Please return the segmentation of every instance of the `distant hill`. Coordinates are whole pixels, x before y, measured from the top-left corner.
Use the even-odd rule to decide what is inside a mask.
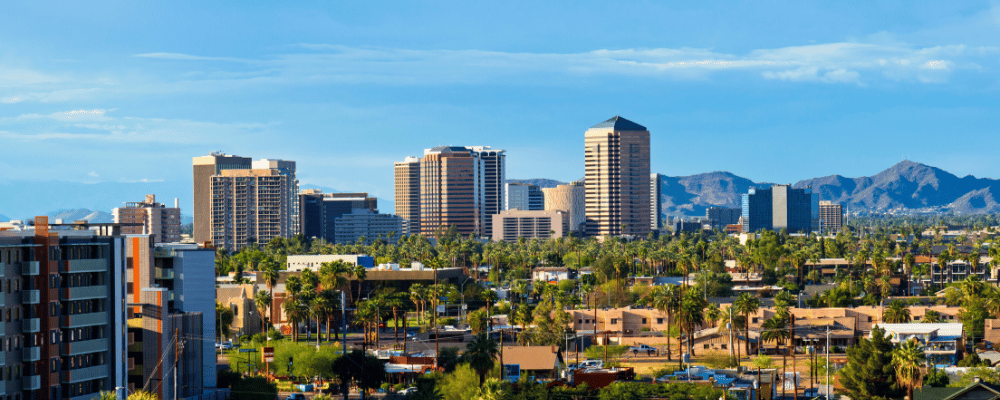
[[[795,184],[796,188],[811,187],[818,191],[822,200],[827,200],[848,205],[852,210],[883,211],[898,209],[937,211],[952,211],[964,213],[993,213],[1000,212],[1000,180],[977,178],[971,175],[960,178],[938,168],[911,161],[903,161],[873,176],[868,177],[848,178],[838,175],[803,180]]]
[[[506,182],[509,183],[521,183],[537,185],[541,188],[554,188],[559,185],[564,185],[567,183],[550,179],[538,178],[536,179],[507,179]]]
[[[927,212],[1000,213],[1000,180],[968,176],[960,178],[941,169],[910,161],[903,161],[873,176],[849,178],[838,175],[802,180],[794,184],[795,188],[811,187],[819,193],[820,200],[826,200],[845,205],[852,211],[885,212],[891,210],[903,210]],[[662,194],[662,209],[664,214],[680,216],[704,216],[707,208],[714,206],[733,208],[740,207],[741,198],[751,187],[762,188],[770,187],[772,183],[756,182],[729,172],[720,171],[679,177],[662,176],[660,182]],[[508,180],[531,183],[558,182],[549,179]]]
[[[47,214],[51,222],[57,219],[61,219],[64,223],[68,223],[81,220],[85,220],[94,223],[109,223],[113,222],[113,215],[109,213],[101,211],[92,211],[88,209],[73,209],[69,210],[58,210]]]
[[[110,213],[113,208],[123,206],[125,202],[142,201],[146,194],[155,194],[158,202],[172,206],[174,197],[180,199],[182,213],[191,214],[190,210],[192,187],[190,181],[146,182],[117,182],[85,183],[58,181],[8,181],[0,183],[0,193],[17,193],[17,196],[7,196],[0,200],[0,212],[14,219],[30,219],[37,215],[45,215],[52,210],[73,210],[77,209],[100,210]]]

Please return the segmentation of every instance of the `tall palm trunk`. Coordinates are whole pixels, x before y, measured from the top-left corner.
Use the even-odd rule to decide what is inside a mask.
[[[394,334],[394,341],[397,346],[398,346],[399,342],[398,327],[399,329],[398,314],[398,308],[394,306],[393,309]]]
[[[331,336],[331,327],[332,323],[331,322],[333,319],[333,313],[328,313],[327,316],[327,321],[326,330],[327,342],[332,341]]]
[[[667,358],[667,362],[671,361],[671,347],[670,343],[671,327],[672,327],[671,320],[671,313],[667,311],[667,331],[666,340]]]

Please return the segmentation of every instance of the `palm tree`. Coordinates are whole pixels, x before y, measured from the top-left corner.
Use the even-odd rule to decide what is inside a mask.
[[[329,320],[329,311],[333,308],[333,304],[330,302],[331,298],[323,296],[323,291],[312,296],[311,297],[309,307],[310,314],[314,317],[317,323],[317,338],[316,343],[319,347],[321,337],[319,323],[324,320]],[[327,327],[329,333],[329,323]]]
[[[744,315],[745,319],[744,323],[745,343],[745,350],[747,355],[750,355],[749,338],[749,332],[750,314],[755,314],[759,309],[761,305],[760,299],[748,293],[741,293],[733,303],[734,310]]]
[[[288,318],[291,323],[293,341],[297,343],[298,337],[298,323],[303,320],[308,312],[308,310],[299,299],[293,297],[285,301],[282,305]]]
[[[884,312],[883,320],[887,323],[905,323],[910,322],[911,316],[909,308],[900,300],[893,300],[888,308]]]
[[[319,293],[319,297],[322,298],[323,305],[325,308],[327,337],[328,341],[332,340],[330,331],[333,324],[333,317],[337,307],[336,306],[338,302],[338,292],[332,289],[324,289]],[[345,336],[346,332],[344,332]]]
[[[760,334],[760,340],[764,342],[775,342],[777,351],[781,352],[780,346],[782,342],[787,341],[790,337],[790,332],[787,328],[787,321],[782,316],[776,315],[767,320],[762,324],[761,328],[763,328]],[[783,363],[783,373],[787,366],[787,355],[782,351]]]
[[[924,353],[918,345],[916,339],[911,339],[900,345],[892,352],[892,362],[896,372],[897,383],[907,388],[908,399],[913,400],[913,389],[922,385],[922,381],[921,366],[925,364],[926,358]]]
[[[704,312],[707,302],[694,291],[688,291],[681,302],[678,311],[678,322],[684,329],[686,333],[688,352],[692,357],[694,356],[693,337],[696,328],[704,323]]]
[[[495,341],[490,338],[485,333],[481,333],[474,338],[467,346],[466,352],[463,356],[469,364],[471,368],[475,370],[479,376],[481,387],[485,382],[485,375],[492,369],[499,350]]]
[[[666,338],[667,360],[671,362],[670,330],[671,332],[672,316],[677,310],[680,304],[680,299],[678,287],[673,285],[658,286],[652,294],[652,306],[661,312],[666,313],[667,325],[667,336]]]
[[[940,323],[941,319],[940,313],[934,310],[928,309],[927,311],[926,309],[922,323]]]
[[[426,296],[426,289],[421,283],[415,283],[410,286],[410,299],[415,305],[417,309],[418,325],[422,325],[422,315],[423,311],[422,307]]]
[[[269,291],[261,290],[255,296],[255,304],[260,315],[262,326],[262,332],[266,334],[268,333],[267,324],[267,320],[269,320],[270,313],[265,310],[269,310],[272,303],[272,297]]]

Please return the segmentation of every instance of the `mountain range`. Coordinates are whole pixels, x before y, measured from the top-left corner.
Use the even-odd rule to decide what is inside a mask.
[[[872,176],[852,178],[836,175],[800,180],[792,186],[798,188],[810,187],[819,194],[820,199],[844,205],[852,212],[886,212],[890,211],[984,213],[1000,213],[1000,180],[970,176],[959,177],[938,168],[911,161],[903,161]],[[773,184],[766,182],[756,182],[729,172],[718,171],[687,176],[661,176],[662,212],[667,215],[684,216],[704,216],[707,208],[714,206],[733,208],[740,207],[741,196],[751,188],[767,188]],[[545,179],[525,179],[516,181],[536,184],[558,182]]]

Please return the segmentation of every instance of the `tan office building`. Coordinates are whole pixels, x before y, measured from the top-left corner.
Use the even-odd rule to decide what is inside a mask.
[[[394,170],[395,208],[395,214],[403,219],[403,234],[420,233],[420,159],[415,157],[407,157],[401,162],[396,162]]]
[[[617,116],[588,129],[585,134],[585,197],[588,234],[596,236],[623,235],[645,236],[649,233],[651,224],[650,215],[651,206],[650,181],[650,133],[645,127]]]
[[[438,229],[447,229],[454,225],[461,235],[481,234],[482,230],[482,215],[481,200],[482,180],[479,174],[479,161],[474,152],[464,147],[452,146],[441,146],[426,150],[424,156],[420,161],[420,221],[422,234],[433,237]]]
[[[581,231],[581,226],[586,222],[585,203],[585,189],[582,183],[575,182],[567,185],[559,185],[554,188],[543,188],[545,206],[544,210],[559,210],[567,212],[569,219],[569,231]]]
[[[125,207],[113,209],[114,222],[126,224],[143,224],[139,226],[121,226],[121,234],[150,234],[154,243],[164,243],[179,242],[181,238],[181,215],[176,198],[174,208],[168,208],[164,205],[156,202],[155,195],[148,194],[143,202],[127,202]]]
[[[277,169],[250,169],[248,170],[224,170],[218,175],[212,176],[212,242],[217,247],[231,251],[240,249],[246,245],[251,238],[258,243],[266,243],[276,237],[291,237],[293,231],[291,214],[294,200],[290,186],[294,186],[294,178]]]
[[[212,176],[219,174],[222,170],[237,169],[247,170],[252,168],[252,160],[247,157],[234,156],[219,152],[213,152],[206,156],[193,157],[193,223],[194,227],[193,236],[194,241],[200,243],[212,240]]]
[[[516,241],[522,237],[529,239],[543,239],[564,237],[569,231],[569,216],[566,211],[556,210],[510,210],[503,211],[499,214],[492,215],[494,229],[492,237],[493,241]]]
[[[841,230],[843,225],[843,206],[840,204],[835,204],[829,201],[819,201],[819,223],[822,234],[835,234]]]

